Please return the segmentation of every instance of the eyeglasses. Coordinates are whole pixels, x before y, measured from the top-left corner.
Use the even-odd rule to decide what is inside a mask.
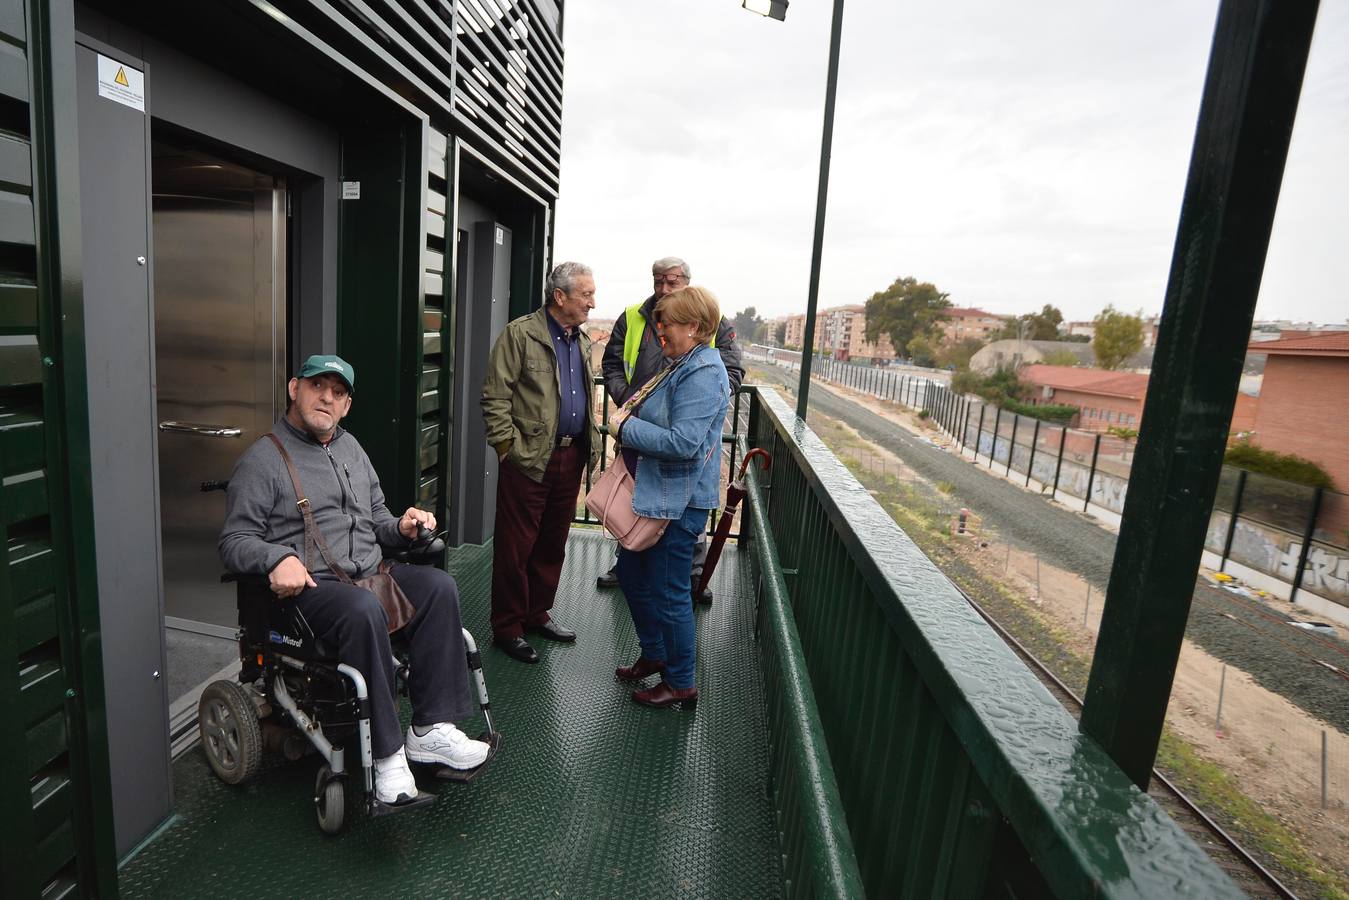
[[[677,287],[688,280],[683,275],[653,275],[654,285],[659,286],[663,284],[673,287]]]

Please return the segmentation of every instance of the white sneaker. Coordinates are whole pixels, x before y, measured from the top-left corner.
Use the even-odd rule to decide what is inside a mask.
[[[442,765],[461,770],[476,768],[486,760],[490,750],[488,743],[469,738],[452,723],[440,723],[435,725],[423,736],[418,736],[412,728],[408,730],[406,740],[407,757],[414,762]]]
[[[410,801],[417,798],[418,792],[414,777],[409,769],[404,749],[400,748],[396,753],[384,759],[374,760],[374,777],[376,798],[381,802],[391,804]]]

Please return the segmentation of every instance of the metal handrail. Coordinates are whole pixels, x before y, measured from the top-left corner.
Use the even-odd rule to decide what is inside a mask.
[[[758,572],[761,592],[759,656],[769,691],[776,685],[782,708],[768,698],[769,740],[775,744],[770,755],[784,854],[784,881],[799,895],[847,898],[862,897],[865,891],[810,676],[790,606],[790,596],[778,557],[776,544],[768,526],[767,503],[758,466],[748,468],[745,521],[751,536],[751,561]],[[747,451],[743,436],[739,443],[742,453]],[[800,845],[802,853],[785,852]]]
[[[1000,881],[1028,894],[1051,893],[1057,896],[1147,897],[1171,895],[1180,883],[1208,896],[1242,896],[1239,889],[1076,723],[872,496],[774,391],[754,388],[749,446],[765,446],[774,456],[772,487],[750,508],[756,534],[763,518],[782,555],[771,564],[790,588],[785,601],[797,628],[831,755],[841,762],[836,777],[867,892],[883,894],[984,892]]]

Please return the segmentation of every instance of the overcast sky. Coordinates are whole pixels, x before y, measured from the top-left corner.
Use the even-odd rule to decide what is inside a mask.
[[[1053,302],[1069,320],[1090,318],[1106,304],[1156,314],[1162,303],[1217,5],[1211,0],[1009,4],[1002,0],[850,0],[845,12],[820,307],[860,302],[901,275],[933,282],[958,305],[1019,314]],[[684,256],[699,283],[718,294],[726,315],[752,305],[765,317],[804,311],[808,286],[831,9],[830,0],[792,0],[785,23],[742,11],[739,0],[575,0],[566,4],[562,185],[557,214],[555,260],[583,260],[596,270],[598,318],[611,318],[650,293],[649,264],[660,255]],[[1343,323],[1349,307],[1349,0],[1323,0],[1256,316]]]

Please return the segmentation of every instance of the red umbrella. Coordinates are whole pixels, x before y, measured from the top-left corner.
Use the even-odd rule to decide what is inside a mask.
[[[704,562],[701,578],[694,592],[694,596],[701,596],[708,586],[720,556],[723,546],[729,535],[738,504],[747,494],[744,480],[747,468],[751,460],[756,456],[762,456],[762,471],[771,469],[772,460],[771,455],[763,448],[756,448],[749,451],[745,457],[740,468],[739,477],[729,484],[726,493],[726,502]]]

